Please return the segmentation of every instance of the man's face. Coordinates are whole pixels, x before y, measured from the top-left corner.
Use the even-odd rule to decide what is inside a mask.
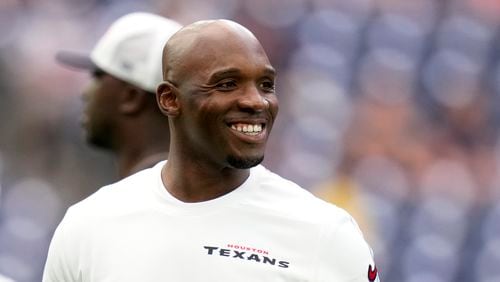
[[[178,84],[177,90],[180,94],[181,112],[179,120],[180,141],[194,153],[193,157],[211,161],[224,167],[239,168],[243,169],[257,165],[263,160],[265,147],[267,139],[278,111],[278,102],[275,92],[275,72],[258,42],[235,39],[235,40],[212,42],[195,47],[193,55],[187,58],[185,75]]]
[[[85,105],[81,120],[82,126],[85,130],[87,142],[98,147],[111,148],[113,144],[113,134],[115,125],[115,121],[117,117],[117,93],[123,86],[123,82],[111,76],[100,70],[93,71],[93,78],[91,82],[84,92],[83,99]]]

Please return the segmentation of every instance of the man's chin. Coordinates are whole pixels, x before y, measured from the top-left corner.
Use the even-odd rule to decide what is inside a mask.
[[[246,169],[257,166],[258,165],[263,161],[264,157],[265,156],[252,157],[244,158],[232,156],[228,156],[227,160],[230,166],[237,169]]]

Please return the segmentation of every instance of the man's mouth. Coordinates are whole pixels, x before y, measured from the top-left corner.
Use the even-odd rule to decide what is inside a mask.
[[[260,134],[263,130],[265,128],[265,124],[261,123],[252,124],[250,123],[236,123],[230,125],[231,129],[237,131],[246,135],[254,136]]]

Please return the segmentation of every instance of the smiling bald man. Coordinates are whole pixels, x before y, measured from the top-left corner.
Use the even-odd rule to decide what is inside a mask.
[[[265,146],[278,111],[278,101],[275,90],[276,73],[260,43],[250,31],[237,23],[226,20],[198,22],[185,27],[171,37],[165,48],[163,67],[164,81],[157,89],[157,100],[161,111],[168,119],[170,131],[170,151],[169,160],[101,189],[93,195],[70,208],[54,235],[45,270],[44,281],[184,281],[188,282],[225,281],[302,281],[355,282],[378,281],[377,272],[370,249],[353,219],[344,211],[315,197],[294,183],[271,172],[259,164],[264,158]]]

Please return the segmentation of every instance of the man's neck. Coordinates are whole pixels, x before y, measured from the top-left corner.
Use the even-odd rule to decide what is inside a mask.
[[[149,168],[153,166],[159,162],[167,159],[168,155],[168,151],[160,151],[156,152],[144,153],[146,152],[131,154],[133,153],[119,155],[117,160],[118,164],[118,174],[120,179],[124,178],[135,173],[144,169]]]
[[[184,159],[179,159],[170,157],[169,160],[163,168],[161,175],[164,186],[171,195],[183,202],[201,202],[214,199],[224,195],[234,190],[246,181],[250,174],[250,169],[245,169],[223,168],[215,169],[209,164],[201,164],[198,162],[191,162]]]
[[[163,160],[168,159],[169,139],[168,127],[164,128],[150,119],[136,117],[120,124],[120,128],[115,137],[115,145],[113,150],[116,154],[118,170],[118,175],[120,179],[128,176],[146,168],[148,168]]]

